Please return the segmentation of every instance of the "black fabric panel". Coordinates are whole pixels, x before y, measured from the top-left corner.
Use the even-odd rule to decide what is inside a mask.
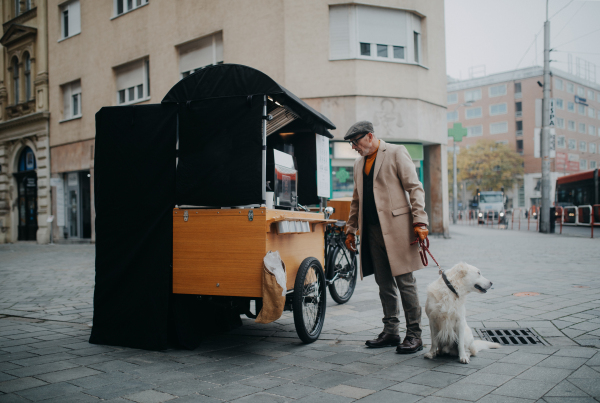
[[[175,184],[176,106],[167,105],[143,105],[135,106],[102,108],[96,115],[95,166],[96,250],[96,279],[94,295],[94,318],[90,343],[122,346],[154,350],[167,349],[169,300],[172,288],[172,210],[174,206]]]
[[[177,170],[176,204],[181,205],[210,206],[232,206],[262,203],[262,99],[255,97],[251,102],[245,96],[207,100],[180,105],[179,132],[179,160]]]
[[[335,125],[327,118],[315,110],[291,92],[260,71],[247,66],[235,64],[223,64],[219,65],[208,66],[184,78],[171,88],[163,99],[161,103],[185,103],[189,101],[196,101],[226,97],[269,95],[283,104],[288,106],[298,114],[312,130],[329,138],[334,138],[327,129],[336,129]]]

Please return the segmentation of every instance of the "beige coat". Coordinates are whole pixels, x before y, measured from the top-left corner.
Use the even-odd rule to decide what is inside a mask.
[[[424,210],[425,204],[425,195],[423,187],[417,175],[415,166],[406,148],[401,145],[388,144],[381,139],[374,167],[374,178],[373,189],[375,202],[392,273],[395,276],[407,273],[423,268],[417,245],[409,245],[415,238],[413,230],[413,222],[428,224],[428,217]],[[361,206],[363,199],[363,173],[365,157],[359,157],[354,164],[354,192],[347,224],[347,233],[355,233],[359,228],[362,236],[359,255],[361,259],[361,280],[363,276],[363,267],[368,274],[373,273],[370,259],[364,257],[363,249],[364,245],[363,212]]]

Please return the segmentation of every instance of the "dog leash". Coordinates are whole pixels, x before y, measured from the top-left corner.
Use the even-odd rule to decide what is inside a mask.
[[[429,249],[429,240],[426,236],[424,240],[418,238],[414,241],[409,244],[411,245],[418,244],[419,253],[424,266],[428,266],[428,259],[426,254],[428,253],[436,264],[438,268],[438,271],[447,287],[458,297],[460,297],[456,290],[450,282],[439,264],[435,258],[431,253]]]

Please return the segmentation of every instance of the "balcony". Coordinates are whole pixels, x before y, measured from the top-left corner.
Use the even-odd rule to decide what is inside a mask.
[[[522,137],[523,135],[523,130],[517,130],[516,132],[516,136],[518,137]]]
[[[522,117],[522,111],[516,111],[515,115],[517,118]]]
[[[519,93],[515,93],[515,99],[521,99],[522,97],[522,92],[517,92]]]
[[[26,115],[35,112],[35,99],[34,99],[14,105],[8,105],[6,108],[6,115],[8,119],[11,119]]]

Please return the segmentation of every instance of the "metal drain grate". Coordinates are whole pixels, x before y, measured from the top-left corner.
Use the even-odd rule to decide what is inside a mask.
[[[502,345],[544,345],[548,346],[549,344],[528,328],[504,329],[497,329],[482,328],[478,329],[475,329],[480,337],[485,340],[498,343]]]

